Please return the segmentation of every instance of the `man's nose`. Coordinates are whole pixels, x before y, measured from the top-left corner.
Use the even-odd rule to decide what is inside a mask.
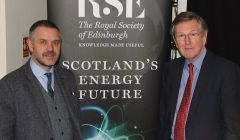
[[[48,42],[47,49],[48,51],[52,51],[54,47],[53,44],[49,43]]]
[[[188,44],[192,41],[191,40],[188,34],[187,36],[186,34],[185,39],[185,43]]]

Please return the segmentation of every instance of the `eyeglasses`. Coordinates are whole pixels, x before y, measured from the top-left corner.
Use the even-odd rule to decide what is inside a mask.
[[[192,32],[187,34],[181,34],[183,33],[179,34],[178,34],[175,36],[177,40],[182,41],[184,41],[186,38],[187,35],[189,39],[192,40],[198,39],[198,38],[201,33],[202,32]]]

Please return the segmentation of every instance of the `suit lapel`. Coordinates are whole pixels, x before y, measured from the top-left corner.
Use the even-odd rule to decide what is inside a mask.
[[[196,108],[199,102],[201,97],[204,93],[202,92],[205,87],[205,84],[209,77],[208,76],[210,66],[209,61],[209,53],[208,51],[203,61],[199,75],[197,81],[196,85],[192,99],[191,104],[188,115],[188,124],[190,124],[192,116],[193,116],[194,110],[196,110]]]
[[[173,123],[175,113],[176,109],[176,106],[178,98],[179,91],[181,80],[183,69],[184,63],[184,59],[182,58],[178,61],[180,61],[180,63],[176,63],[177,65],[173,68],[173,72],[174,76],[171,78],[175,79],[170,81],[173,81],[172,86],[173,84],[173,90],[172,94],[173,93],[170,98],[171,99],[170,104],[171,102],[171,122]],[[172,124],[171,125],[172,127]]]
[[[32,94],[33,103],[35,103],[37,109],[39,109],[40,113],[41,114],[43,119],[49,127],[50,121],[50,120],[48,112],[47,107],[42,94],[40,89],[38,80],[37,79],[33,73],[30,67],[30,63],[28,63],[30,62],[26,63],[24,69],[24,73],[27,78],[28,82],[27,80],[27,84],[28,86],[30,91],[29,92],[31,96]]]
[[[62,93],[66,104],[68,109],[70,109],[69,107],[70,103],[69,102],[70,100],[68,94],[70,94],[70,89],[67,88],[69,88],[66,84],[66,82],[70,82],[68,81],[67,80],[65,76],[63,72],[62,74],[58,69],[59,68],[55,67],[55,80],[54,78],[55,84],[57,84],[59,86],[60,90]]]

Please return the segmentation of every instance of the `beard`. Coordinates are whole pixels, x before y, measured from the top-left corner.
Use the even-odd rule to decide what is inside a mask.
[[[41,65],[45,67],[49,67],[49,68],[55,65],[58,59],[59,59],[59,55],[53,51],[48,51],[50,52],[45,52],[43,53],[41,58],[36,58],[36,61]],[[47,60],[47,56],[48,57],[53,57],[52,60]],[[45,57],[46,59],[44,59]]]

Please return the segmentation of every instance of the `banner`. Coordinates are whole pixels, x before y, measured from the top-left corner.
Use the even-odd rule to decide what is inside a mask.
[[[62,53],[60,64],[64,67],[73,71],[76,76],[78,87],[78,93],[74,93],[79,97],[81,116],[81,129],[85,140],[156,140],[158,131],[159,93],[158,85],[159,83],[159,72],[161,68],[161,63],[169,58],[169,28],[171,20],[171,1],[161,0],[48,0],[48,18],[59,26],[63,36]]]

